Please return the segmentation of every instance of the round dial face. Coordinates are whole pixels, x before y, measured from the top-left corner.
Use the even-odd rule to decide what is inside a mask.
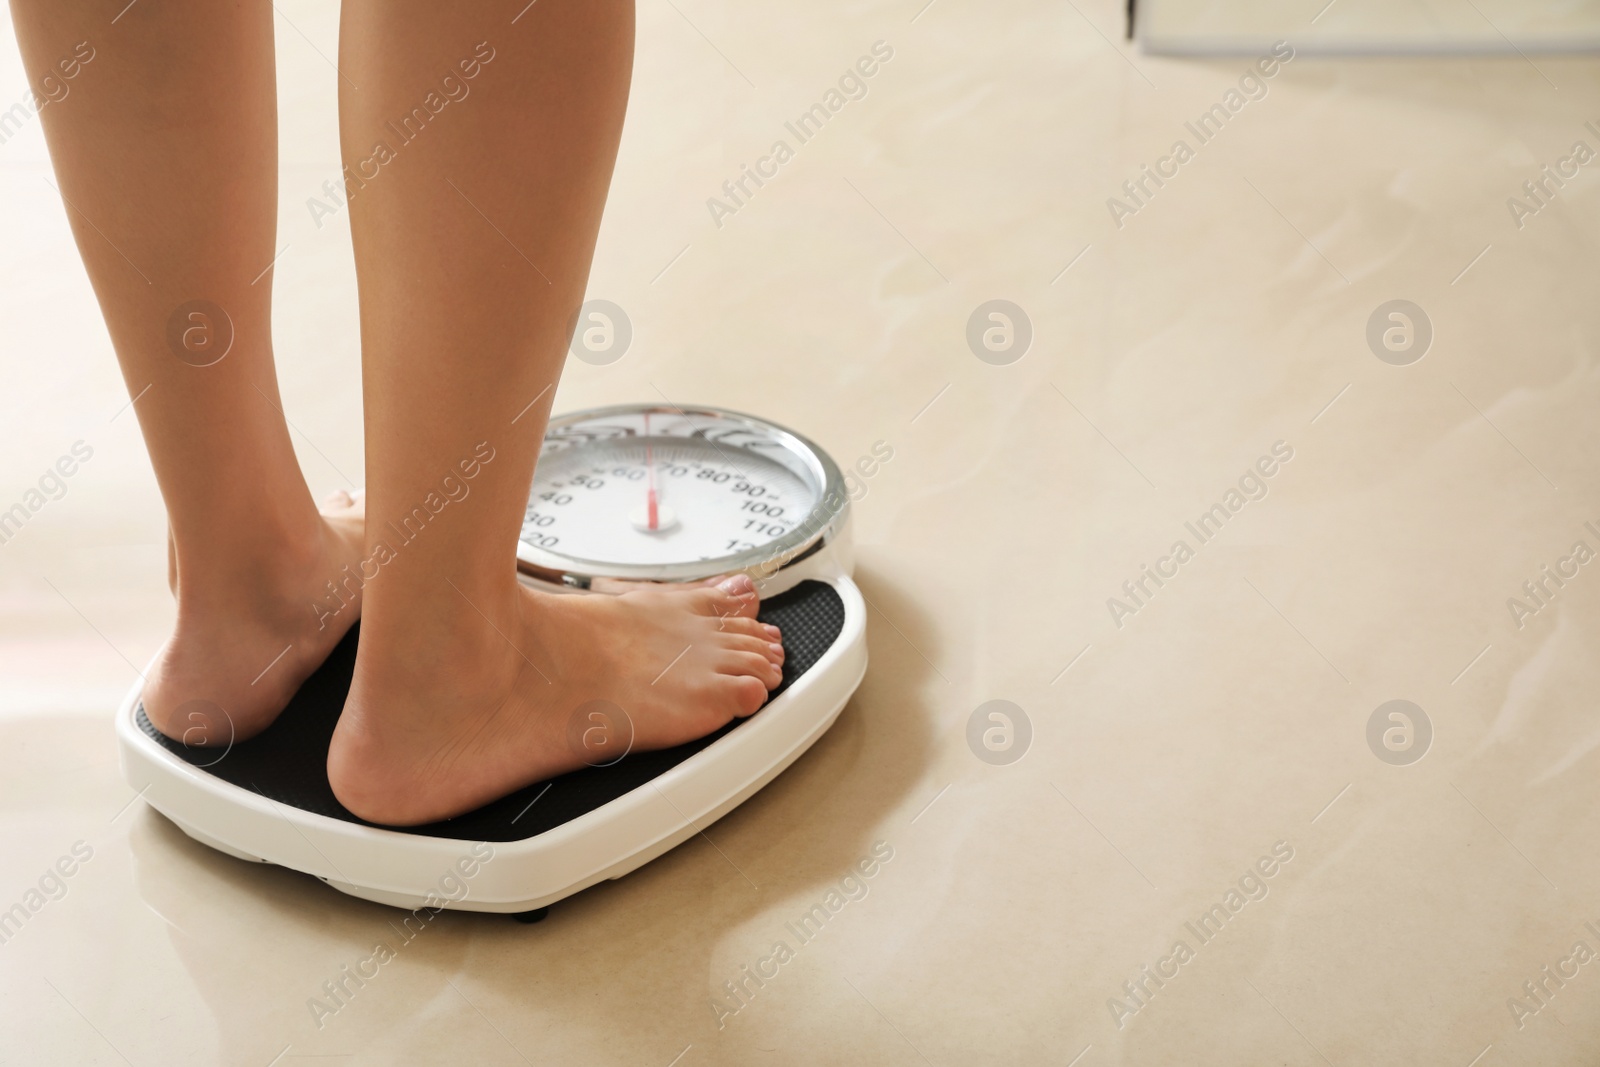
[[[594,576],[685,578],[739,569],[819,535],[835,514],[821,504],[837,469],[816,448],[784,429],[750,417],[722,411],[641,405],[584,412],[552,420],[537,466],[522,530],[519,558],[537,568]]]

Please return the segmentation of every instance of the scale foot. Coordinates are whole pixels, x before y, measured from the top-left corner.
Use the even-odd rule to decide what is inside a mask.
[[[521,913],[514,913],[513,918],[520,923],[529,924],[541,922],[549,915],[549,906]]]

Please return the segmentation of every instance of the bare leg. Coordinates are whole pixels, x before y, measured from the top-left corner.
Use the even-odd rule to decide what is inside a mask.
[[[345,0],[340,65],[355,89],[341,85],[342,132],[349,184],[361,303],[367,419],[369,550],[385,561],[368,584],[356,677],[330,753],[329,776],[340,800],[362,817],[393,824],[422,822],[460,813],[528,783],[581,765],[584,754],[568,744],[568,725],[585,701],[610,700],[633,720],[636,749],[688,742],[757,707],[779,679],[777,633],[753,621],[757,598],[747,582],[602,597],[531,593],[515,581],[515,546],[536,456],[566,349],[568,323],[583,294],[624,115],[632,62],[633,14],[630,0],[537,4],[508,0],[492,4],[411,0]]]
[[[117,5],[69,0],[13,0],[12,10],[30,80],[39,89],[64,58],[80,60],[66,96],[40,113],[78,246],[106,319],[169,513],[177,625],[143,691],[147,715],[166,733],[212,744],[250,735],[266,726],[354,620],[359,604],[321,621],[311,606],[343,564],[360,556],[360,511],[344,503],[319,516],[296,462],[280,406],[270,336],[271,263],[276,219],[276,129],[272,10],[269,0],[220,4],[194,0],[139,4],[110,25]],[[201,320],[182,315],[177,348],[168,340],[175,312],[194,301],[208,301]],[[231,333],[231,346],[220,361],[208,364]]]

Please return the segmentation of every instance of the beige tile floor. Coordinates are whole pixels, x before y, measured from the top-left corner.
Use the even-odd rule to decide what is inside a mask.
[[[0,554],[0,908],[11,905],[77,842],[93,856],[0,952],[0,1063],[87,1063],[1150,1064],[1594,1064],[1600,1053],[1599,921],[1600,566],[1589,564],[1519,626],[1507,603],[1580,542],[1600,550],[1600,324],[1594,165],[1517,227],[1506,200],[1600,126],[1600,65],[1581,58],[1290,62],[1120,228],[1106,204],[1237,82],[1250,60],[1164,61],[1125,51],[1116,0],[988,6],[949,0],[768,5],[642,0],[635,93],[590,292],[624,306],[636,331],[626,357],[604,368],[571,361],[557,408],[666,396],[756,410],[803,429],[847,461],[885,440],[895,453],[856,508],[860,581],[873,602],[870,674],[836,726],[796,767],[709,832],[632,876],[568,900],[542,926],[446,915],[320,1029],[306,1001],[390,932],[391,913],[286,871],[248,867],[190,842],[121,784],[110,720],[115,701],[167,630],[162,514],[143,447],[49,175],[36,121],[0,145],[1,507],[81,439],[94,456]],[[277,326],[285,397],[314,489],[358,481],[362,470],[352,264],[342,217],[314,224],[305,203],[336,170],[332,5],[279,3],[284,142]],[[705,203],[880,40],[894,52],[856,99],[719,228]],[[879,840],[894,857],[856,900],[720,1028],[711,1002]],[[994,698],[1023,707],[1034,732],[1024,759],[993,767],[967,748],[968,716]],[[1434,336],[1421,361],[1391,366],[1368,348],[1368,317],[1395,298],[1421,306]],[[991,298],[1020,305],[1034,334],[1023,358],[993,366],[968,349],[968,317]],[[1432,725],[1426,757],[1405,766],[1381,761],[1366,739],[1375,708],[1412,700]],[[1279,441],[1294,454],[1207,544],[1186,529]],[[1194,555],[1119,627],[1106,603],[1182,539]],[[1255,896],[1204,944],[1188,927],[1242,882]],[[0,107],[25,86],[10,44],[0,51]],[[1293,857],[1259,883],[1246,876],[1274,848]],[[515,27],[484,29],[514,57]]]

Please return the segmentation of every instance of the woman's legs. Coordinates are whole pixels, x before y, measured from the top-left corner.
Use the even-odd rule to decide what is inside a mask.
[[[143,692],[147,712],[160,729],[193,742],[222,743],[263,729],[358,615],[367,612],[354,687],[329,760],[334,789],[355,812],[382,822],[418,822],[453,814],[593,758],[568,735],[588,701],[606,700],[631,718],[634,748],[680,744],[756,708],[778,678],[776,632],[757,625],[749,584],[566,598],[528,592],[515,582],[514,546],[573,311],[581,299],[621,126],[631,64],[632,9],[620,0],[580,5],[466,4],[347,0],[343,36],[342,120],[361,299],[372,530],[363,538],[358,507],[316,511],[299,472],[279,404],[270,339],[270,283],[277,207],[271,1],[139,3],[111,26],[105,6],[64,0],[12,0],[29,76],[40,86],[60,59],[90,54],[66,96],[41,115],[75,233],[125,374],[171,519],[179,620]]]
[[[270,336],[270,297],[276,214],[276,109],[271,1],[142,3],[127,10],[113,27],[114,5],[58,0],[12,0],[13,18],[34,89],[65,83],[69,92],[40,112],[55,169],[83,260],[105,316],[170,518],[177,604],[177,628],[144,687],[145,708],[153,723],[171,735],[218,744],[263,729],[354,620],[358,606],[321,621],[311,606],[346,562],[360,556],[360,510],[341,506],[320,517],[296,463],[279,401]],[[65,82],[58,62],[77,58],[76,76]],[[221,361],[208,364],[229,335],[232,343]]]
[[[515,548],[537,452],[566,351],[568,324],[583,295],[624,116],[632,62],[632,0],[562,3],[345,0],[341,36],[341,127],[360,289],[368,466],[368,548],[372,559],[355,680],[330,753],[330,779],[341,802],[374,822],[417,823],[460,813],[533,781],[582,765],[583,705],[608,700],[631,719],[636,749],[681,744],[756,709],[779,677],[776,632],[754,622],[755,592],[742,577],[728,591],[714,586],[610,596],[562,596],[529,592],[515,580]]]

